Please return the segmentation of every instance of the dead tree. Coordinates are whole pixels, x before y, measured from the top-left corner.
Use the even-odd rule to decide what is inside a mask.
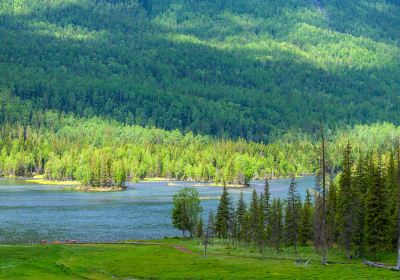
[[[321,157],[322,187],[322,214],[321,235],[321,248],[322,260],[322,264],[326,265],[327,263],[327,252],[326,231],[326,165],[325,144],[325,138],[324,136],[322,122],[320,123],[321,143]]]
[[[206,258],[207,254],[207,249],[209,242],[210,244],[210,239],[212,238],[213,234],[213,228],[214,220],[212,210],[210,210],[208,220],[206,229],[204,237],[203,246],[204,244],[204,255]]]
[[[398,239],[398,250],[397,265],[396,267],[399,271],[400,269],[400,146],[398,147],[397,158],[397,166],[398,170],[397,179],[398,190],[397,199],[397,205],[398,217],[397,221],[398,227],[397,226],[398,233],[397,231]]]

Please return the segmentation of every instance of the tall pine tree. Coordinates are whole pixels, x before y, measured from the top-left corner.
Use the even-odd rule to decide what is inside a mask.
[[[387,203],[385,187],[384,172],[381,158],[379,155],[377,165],[372,164],[370,165],[371,183],[367,192],[366,201],[365,232],[365,237],[367,248],[373,255],[380,249],[387,247],[388,243],[387,233],[389,220],[388,218]]]
[[[287,196],[286,205],[285,224],[285,228],[286,238],[289,245],[293,245],[294,247],[295,254],[297,254],[297,247],[299,227],[300,215],[301,204],[299,195],[296,190],[297,184],[295,180],[294,176],[293,176],[290,184]]]
[[[246,205],[244,201],[243,194],[243,192],[241,191],[236,210],[235,214],[236,230],[236,236],[238,241],[243,241],[245,237],[246,233]]]
[[[367,188],[370,184],[369,181],[370,177],[367,172],[368,160],[364,159],[364,157],[360,157],[357,162],[354,174],[353,179],[354,205],[355,212],[354,214],[355,218],[355,222],[353,230],[353,240],[356,257],[364,256],[365,252],[365,211],[365,200],[366,196]]]
[[[279,198],[277,199],[273,199],[272,203],[271,212],[271,234],[270,238],[271,246],[274,247],[277,252],[280,252],[283,238],[283,208],[281,200]]]
[[[299,239],[300,243],[304,246],[310,241],[313,239],[313,207],[311,194],[309,190],[310,189],[307,189],[304,203],[302,208],[301,215],[301,219],[299,231]]]
[[[232,219],[231,210],[231,202],[228,191],[227,190],[225,186],[224,186],[222,195],[221,196],[215,220],[215,227],[216,235],[220,238],[227,239],[229,236],[229,231],[231,224],[231,217]]]
[[[343,245],[346,251],[346,255],[349,260],[351,257],[351,253],[353,237],[355,227],[356,223],[355,221],[356,215],[354,200],[355,198],[352,183],[352,164],[351,147],[349,143],[348,143],[344,151],[342,167],[342,172],[340,176],[339,185],[339,198],[338,213],[339,227],[341,235],[340,237]]]
[[[252,194],[252,195],[249,207],[249,211],[251,224],[251,238],[253,243],[256,244],[257,242],[258,235],[259,215],[258,197],[256,192],[254,188]]]
[[[335,183],[332,182],[329,187],[328,190],[327,202],[326,213],[326,236],[327,244],[330,248],[337,240],[337,231],[338,233],[337,226],[337,192]]]

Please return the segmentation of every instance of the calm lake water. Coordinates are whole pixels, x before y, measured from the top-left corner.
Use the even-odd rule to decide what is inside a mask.
[[[58,240],[73,239],[81,241],[108,241],[134,239],[154,239],[172,236],[180,235],[180,232],[174,229],[171,224],[172,197],[180,188],[188,186],[197,188],[202,198],[203,214],[205,218],[210,208],[216,210],[222,189],[205,183],[171,182],[148,182],[133,184],[124,192],[95,193],[85,193],[74,191],[65,187],[31,184],[27,184],[22,180],[0,179],[0,243],[20,243],[37,242],[42,239],[51,241]],[[285,198],[291,179],[270,180],[271,196]],[[254,187],[260,193],[263,188],[263,181],[253,181],[250,188],[236,189],[229,189],[232,199],[236,201],[242,189],[248,202]],[[314,176],[297,178],[299,194],[304,195],[306,189],[314,187]]]

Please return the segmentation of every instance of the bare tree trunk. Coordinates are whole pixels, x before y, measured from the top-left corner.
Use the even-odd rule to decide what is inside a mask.
[[[397,200],[398,222],[397,220],[398,226],[398,251],[397,264],[396,268],[400,270],[400,147],[398,147],[398,163],[397,161],[398,167],[398,175],[397,173],[398,179],[398,196]]]
[[[321,121],[320,128],[321,132],[322,150],[322,212],[323,210],[322,217],[322,226],[321,230],[322,246],[322,264],[326,265],[327,263],[326,232],[326,169],[325,148],[325,140],[323,132],[322,122]]]
[[[207,224],[206,233],[204,239],[204,255],[206,258],[207,254],[207,248],[208,246],[211,233],[212,221],[212,212],[210,209],[210,212]]]
[[[351,251],[350,253],[351,248],[350,241],[349,236],[348,238],[349,232],[346,237],[345,245],[346,249],[346,255],[347,259],[351,259]]]

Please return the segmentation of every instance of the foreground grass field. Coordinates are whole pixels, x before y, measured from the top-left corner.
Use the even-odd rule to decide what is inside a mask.
[[[298,257],[294,258],[290,248],[279,254],[267,251],[263,260],[252,248],[245,248],[233,247],[227,244],[219,243],[210,248],[208,257],[203,257],[202,248],[197,241],[191,241],[176,239],[155,241],[159,244],[107,244],[69,245],[20,245],[0,246],[0,279],[146,279],[290,279],[400,279],[400,273],[381,269],[370,268],[362,264],[360,260],[346,261],[341,252],[335,251],[330,252],[330,260],[334,263],[324,266],[319,264],[319,257],[309,248],[302,248]],[[311,260],[309,267],[296,264],[295,258],[302,258]],[[387,262],[394,262],[395,255],[386,255],[381,258]]]

